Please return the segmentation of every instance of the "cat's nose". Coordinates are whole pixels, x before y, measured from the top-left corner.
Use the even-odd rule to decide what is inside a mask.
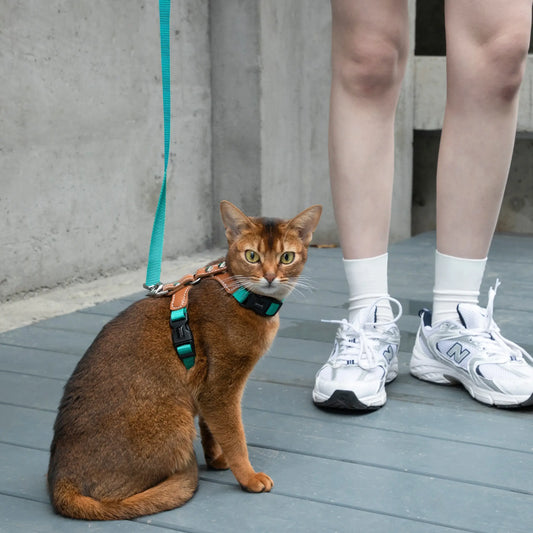
[[[270,286],[274,280],[276,277],[277,276],[273,273],[266,273],[265,272],[264,277],[267,281]]]

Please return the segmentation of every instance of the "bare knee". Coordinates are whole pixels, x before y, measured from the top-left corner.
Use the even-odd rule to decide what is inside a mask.
[[[484,74],[484,82],[489,93],[496,98],[505,101],[512,101],[516,97],[521,85],[523,79],[527,55],[528,51],[529,39],[525,39],[523,36],[510,34],[496,38],[485,44],[483,52]]]
[[[404,51],[401,45],[393,41],[374,39],[369,39],[364,42],[358,42],[352,45],[345,46],[333,54],[332,69],[333,80],[341,84],[346,92],[358,97],[380,97],[392,91],[396,92],[399,88],[403,75],[405,63]]]

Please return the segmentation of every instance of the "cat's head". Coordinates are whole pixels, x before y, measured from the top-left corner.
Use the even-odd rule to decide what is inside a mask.
[[[271,218],[249,217],[228,201],[222,201],[220,207],[229,247],[226,261],[236,283],[253,292],[282,300],[289,294],[294,287],[307,259],[307,250],[323,208],[319,205],[311,206],[290,220],[284,220]]]

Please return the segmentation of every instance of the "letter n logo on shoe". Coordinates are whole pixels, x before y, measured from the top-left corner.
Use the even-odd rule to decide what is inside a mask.
[[[464,359],[470,355],[470,351],[462,346],[458,341],[455,344],[451,346],[449,350],[445,353],[452,359],[458,364],[462,364],[461,363]]]

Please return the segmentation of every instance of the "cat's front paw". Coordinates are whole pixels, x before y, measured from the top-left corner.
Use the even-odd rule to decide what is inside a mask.
[[[241,487],[245,490],[249,492],[270,492],[274,484],[272,479],[269,476],[262,472],[258,472],[253,474],[247,481],[245,485],[241,483]]]
[[[229,464],[223,454],[219,454],[216,458],[206,457],[206,461],[208,468],[216,470],[225,470],[229,469]]]

